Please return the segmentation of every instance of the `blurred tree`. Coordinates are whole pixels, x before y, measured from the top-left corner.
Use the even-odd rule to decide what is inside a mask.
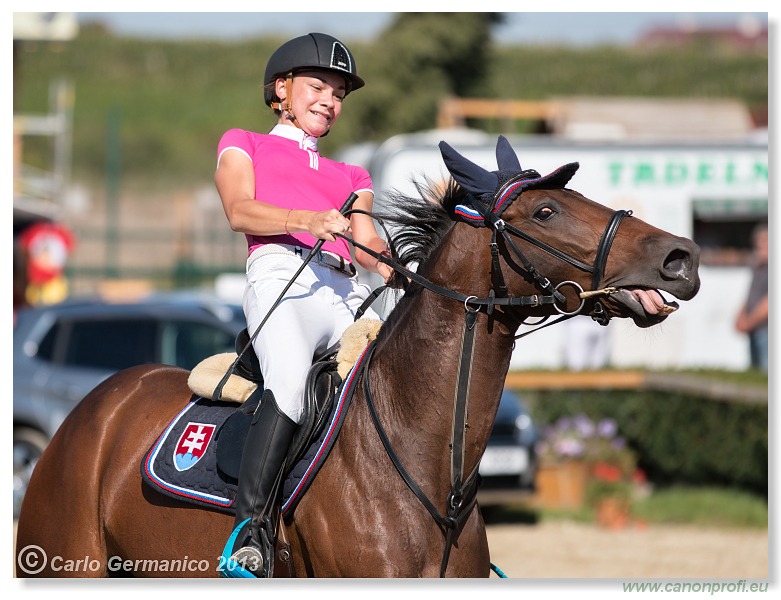
[[[399,13],[391,25],[378,37],[367,51],[363,76],[367,83],[359,101],[345,113],[364,139],[380,140],[394,134],[434,128],[438,102],[444,96],[453,95],[460,96],[481,95],[480,90],[488,73],[491,56],[491,28],[504,20],[502,13]]]

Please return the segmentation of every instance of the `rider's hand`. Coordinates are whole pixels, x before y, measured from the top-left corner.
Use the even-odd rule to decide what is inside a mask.
[[[308,230],[316,238],[332,242],[336,240],[334,233],[346,234],[350,228],[350,221],[336,209],[331,209],[326,211],[312,213],[310,218]]]
[[[380,263],[377,268],[378,274],[382,276],[384,280],[385,284],[389,284],[394,275],[395,271],[387,265]]]

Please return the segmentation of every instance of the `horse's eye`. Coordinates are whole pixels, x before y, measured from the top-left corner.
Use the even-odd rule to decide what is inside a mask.
[[[557,213],[553,209],[547,206],[543,206],[536,211],[534,215],[534,218],[540,221],[546,221],[552,217]]]

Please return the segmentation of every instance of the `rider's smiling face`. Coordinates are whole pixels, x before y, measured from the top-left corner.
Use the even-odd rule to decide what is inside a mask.
[[[324,135],[335,123],[341,112],[342,102],[346,94],[345,80],[341,75],[327,71],[318,71],[302,71],[294,76],[292,88],[292,112],[301,128],[310,135],[317,137]],[[278,96],[284,101],[287,92],[284,79],[279,78],[276,83]],[[283,113],[282,120],[286,119]]]

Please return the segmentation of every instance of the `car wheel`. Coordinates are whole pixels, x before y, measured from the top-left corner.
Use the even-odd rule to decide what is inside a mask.
[[[48,437],[39,431],[28,427],[14,427],[13,434],[13,501],[14,519],[18,518],[23,498],[30,480],[32,472],[48,443]]]

